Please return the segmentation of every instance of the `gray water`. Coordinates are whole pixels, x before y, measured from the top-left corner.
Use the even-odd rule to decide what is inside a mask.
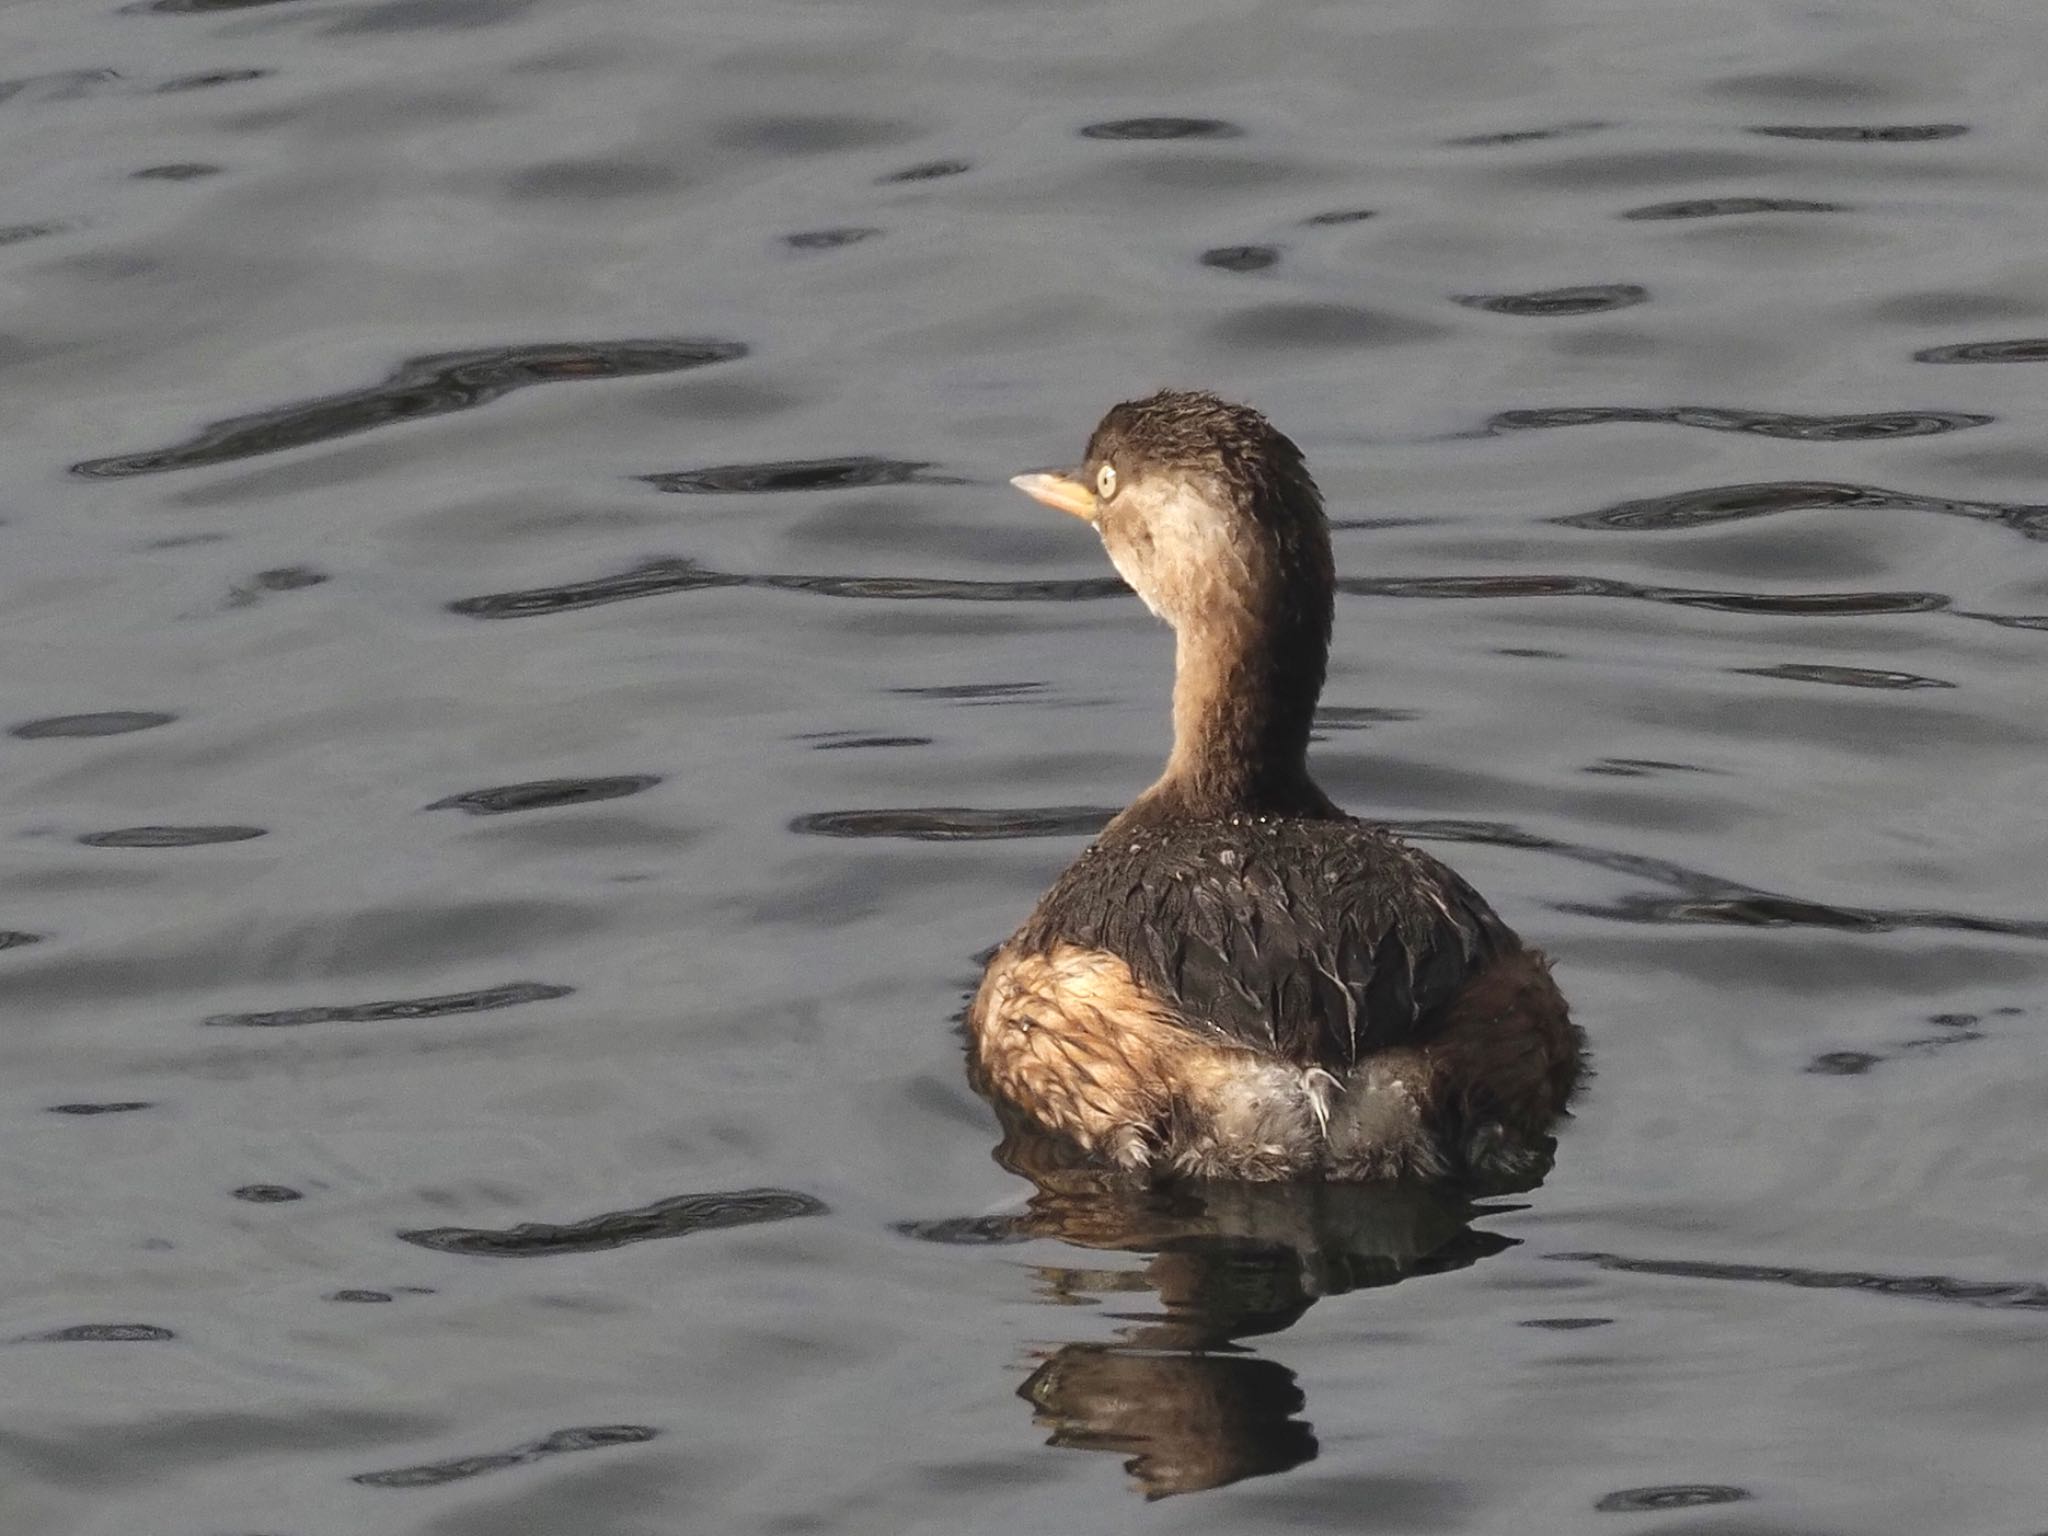
[[[2048,1528],[2045,1070],[2048,285],[2047,24],[2028,3],[1398,0],[1374,6],[688,0],[18,0],[0,15],[0,726],[0,1131],[8,1238],[0,1253],[0,1523],[11,1536],[1262,1530],[1997,1533]],[[1256,401],[1306,447],[1332,504],[1345,589],[1317,762],[1330,790],[1454,860],[1558,966],[1598,1066],[1543,1188],[1481,1207],[1343,1192],[1127,1202],[1018,1177],[963,1075],[954,1020],[982,953],[1162,757],[1171,647],[1081,529],[1014,494],[1004,476],[1076,453],[1105,405],[1169,382]]]

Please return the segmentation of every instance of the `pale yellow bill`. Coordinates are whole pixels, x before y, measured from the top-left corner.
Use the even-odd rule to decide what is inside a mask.
[[[1017,475],[1011,478],[1012,485],[1043,504],[1091,522],[1095,520],[1097,509],[1096,498],[1091,488],[1067,474],[1048,470]]]

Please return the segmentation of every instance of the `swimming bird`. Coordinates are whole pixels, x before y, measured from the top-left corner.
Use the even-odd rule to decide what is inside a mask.
[[[1298,447],[1257,411],[1204,392],[1165,391],[1112,407],[1095,430],[1079,468],[1015,476],[1025,494],[1093,525],[1118,573],[1177,637],[1172,747],[1163,773],[1073,862],[990,961],[967,1014],[972,1078],[1003,1110],[1073,1144],[1086,1161],[1153,1177],[1361,1180],[1519,1177],[1547,1166],[1553,1125],[1581,1074],[1583,1040],[1540,952],[1525,946],[1475,890],[1441,861],[1336,806],[1311,777],[1306,753],[1326,669],[1334,606],[1335,571],[1323,501]]]

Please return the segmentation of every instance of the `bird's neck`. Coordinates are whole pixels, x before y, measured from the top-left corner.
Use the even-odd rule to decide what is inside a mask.
[[[1144,798],[1157,813],[1198,817],[1235,815],[1332,815],[1336,810],[1309,776],[1307,748],[1327,662],[1329,611],[1327,596],[1294,602],[1284,589],[1266,601],[1234,604],[1178,629],[1173,704],[1174,744],[1165,772]]]

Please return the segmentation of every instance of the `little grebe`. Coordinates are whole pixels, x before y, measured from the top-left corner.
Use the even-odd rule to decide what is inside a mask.
[[[990,962],[968,1015],[975,1080],[1010,1114],[1021,1114],[1099,1159],[1130,1171],[1253,1179],[1514,1176],[1540,1167],[1580,1070],[1583,1041],[1540,953],[1524,946],[1469,884],[1435,858],[1340,810],[1311,779],[1305,757],[1327,660],[1336,585],[1326,518],[1299,448],[1257,412],[1200,392],[1165,391],[1109,410],[1075,471],[1019,475],[1011,482],[1038,500],[1094,524],[1118,573],[1177,634],[1173,748],[1164,772],[1064,873]]]

